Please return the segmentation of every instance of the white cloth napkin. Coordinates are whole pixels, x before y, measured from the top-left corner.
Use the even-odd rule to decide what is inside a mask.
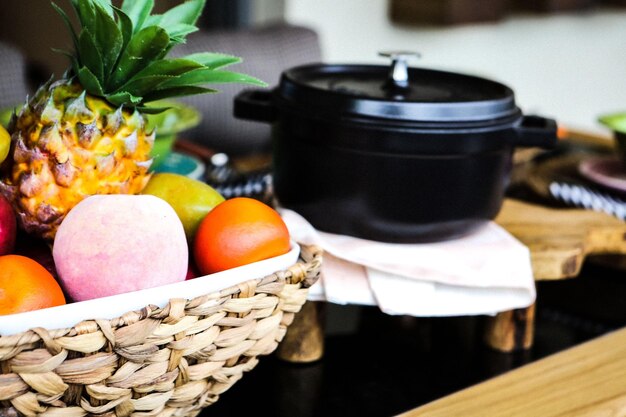
[[[535,301],[536,293],[528,249],[497,224],[491,222],[472,234],[462,238],[443,242],[420,244],[395,244],[378,242],[318,231],[300,215],[291,210],[280,208],[280,212],[294,240],[303,244],[316,244],[325,250],[321,280],[310,289],[309,299],[344,304],[377,305],[385,313],[395,315],[432,316],[491,315],[511,309],[528,307]]]

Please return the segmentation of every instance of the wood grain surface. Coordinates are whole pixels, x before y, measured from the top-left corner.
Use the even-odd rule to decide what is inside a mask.
[[[541,360],[402,414],[398,417],[476,416],[505,417],[524,416],[559,417],[589,417],[593,416],[616,417],[626,416],[626,329],[622,329],[586,343]]]
[[[495,221],[530,249],[533,272],[536,280],[550,280],[568,278],[577,276],[586,256],[593,254],[626,254],[626,223],[606,214],[582,209],[574,209],[550,208],[511,199],[507,199]]]
[[[306,301],[301,310],[294,318],[284,338],[277,348],[277,356],[284,361],[296,363],[307,363],[316,361],[322,358],[324,351],[324,316],[325,304],[321,302]]]

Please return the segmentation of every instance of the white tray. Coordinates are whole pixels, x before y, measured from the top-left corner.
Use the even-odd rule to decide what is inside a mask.
[[[0,336],[6,336],[22,332],[35,327],[41,327],[51,330],[71,327],[82,321],[92,319],[112,319],[120,316],[127,312],[141,309],[150,304],[164,307],[170,299],[175,298],[191,299],[203,295],[215,292],[252,279],[261,278],[278,271],[286,269],[297,262],[301,248],[292,240],[290,251],[283,255],[239,267],[177,283],[131,292],[22,313],[0,316]]]

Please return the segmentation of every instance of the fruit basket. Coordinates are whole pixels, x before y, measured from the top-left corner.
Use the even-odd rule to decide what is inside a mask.
[[[125,0],[113,3],[109,0],[68,1],[77,19],[70,19],[67,11],[52,3],[71,36],[74,51],[59,51],[69,57],[69,68],[60,79],[50,78],[9,119],[1,113],[0,149],[0,416],[181,416],[196,415],[256,365],[259,356],[273,353],[320,273],[321,251],[314,247],[301,247],[290,240],[288,231],[275,209],[250,198],[226,200],[201,180],[154,171],[154,157],[165,153],[157,145],[197,122],[197,114],[178,114],[170,124],[172,102],[162,101],[195,94],[215,93],[214,84],[240,83],[261,86],[261,79],[224,69],[241,61],[238,57],[204,50],[180,57],[167,57],[168,53],[194,32],[206,0],[185,0],[163,12],[154,12],[154,0]]]
[[[313,246],[302,246],[298,261],[286,269],[261,277],[251,277],[243,283],[188,299],[172,299],[163,308],[151,304],[140,310],[129,311],[112,320],[93,319],[81,321],[72,327],[55,330],[41,327],[34,327],[22,333],[0,337],[0,415],[82,416],[87,415],[116,416],[193,416],[215,401],[248,371],[254,368],[260,356],[272,353],[284,336],[295,315],[306,301],[309,287],[319,278],[322,250]]]

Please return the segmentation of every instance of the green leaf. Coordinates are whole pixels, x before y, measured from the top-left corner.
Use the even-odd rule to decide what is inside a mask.
[[[74,28],[68,16],[65,11],[53,2],[51,4],[52,6],[61,17],[63,20],[70,33],[75,49],[78,50],[78,37]]]
[[[198,31],[198,27],[184,23],[179,23],[165,27],[164,27],[167,31],[171,39],[172,38],[179,38],[183,40],[177,43],[182,43],[187,35],[194,32]]]
[[[163,14],[161,19],[158,24],[165,28],[177,24],[182,23],[190,25],[194,25],[200,16],[205,5],[205,0],[191,0],[174,7]]]
[[[150,76],[134,78],[129,82],[119,89],[119,92],[127,92],[131,94],[139,97],[143,97],[147,93],[156,89],[160,84],[173,78],[172,76],[162,75],[152,75]]]
[[[144,28],[144,24],[151,12],[154,7],[154,0],[124,0],[121,9],[131,20],[134,28],[133,33],[137,33]]]
[[[153,62],[134,76],[129,82],[137,78],[155,75],[177,76],[182,74],[203,67],[199,63],[182,58],[176,58],[174,59],[167,59],[155,61]]]
[[[95,26],[96,13],[94,4],[89,0],[72,0],[72,4],[79,20],[83,28],[94,28]]]
[[[156,90],[148,94],[144,98],[144,103],[167,98],[176,97],[187,96],[208,93],[217,93],[217,90],[202,87],[194,86],[185,86],[183,87],[176,87],[164,89]]]
[[[102,96],[104,95],[102,87],[97,77],[86,67],[82,67],[77,73],[78,78],[80,82],[84,89],[89,93],[96,96]]]
[[[622,112],[618,112],[620,113],[615,113],[603,115],[598,118],[599,122],[610,129],[614,131],[622,133],[626,133],[626,113]]]
[[[203,52],[189,55],[184,57],[184,59],[195,61],[203,66],[213,70],[221,68],[237,63],[241,62],[241,58],[235,56],[217,53]]]
[[[115,94],[106,96],[107,101],[116,106],[124,105],[128,105],[130,107],[135,107],[133,106],[142,102],[142,97],[137,97],[127,92],[121,92]]]
[[[112,72],[115,65],[117,63],[123,42],[123,35],[112,16],[108,14],[106,10],[101,5],[95,4],[96,14],[95,41],[102,58],[102,64],[105,78]]]
[[[267,84],[255,78],[248,75],[234,72],[213,70],[206,68],[202,68],[196,70],[190,71],[162,84],[159,88],[164,88],[179,87],[191,85],[214,83],[242,83],[260,86],[266,86]]]
[[[144,24],[145,27],[154,26],[160,26],[160,23],[162,19],[163,15],[151,15],[149,16],[148,16]]]
[[[95,4],[101,8],[111,17],[113,17],[113,11],[112,6],[110,0],[93,0]]]
[[[153,115],[161,113],[171,109],[171,107],[156,107],[140,106],[136,107],[136,108],[140,113],[148,115]]]
[[[121,51],[123,51],[131,40],[133,33],[133,25],[132,21],[128,15],[124,13],[121,9],[114,7],[114,10],[118,20],[118,27],[122,36],[122,42]]]
[[[81,64],[89,69],[92,74],[96,76],[99,80],[103,80],[104,76],[103,63],[103,59],[92,35],[87,28],[83,28],[80,34],[79,39],[78,59]]]
[[[169,43],[169,37],[164,29],[155,26],[151,26],[143,29],[132,38],[122,55],[120,60],[111,76],[107,85],[107,91],[114,91],[129,80],[136,74],[152,62],[160,58]]]

